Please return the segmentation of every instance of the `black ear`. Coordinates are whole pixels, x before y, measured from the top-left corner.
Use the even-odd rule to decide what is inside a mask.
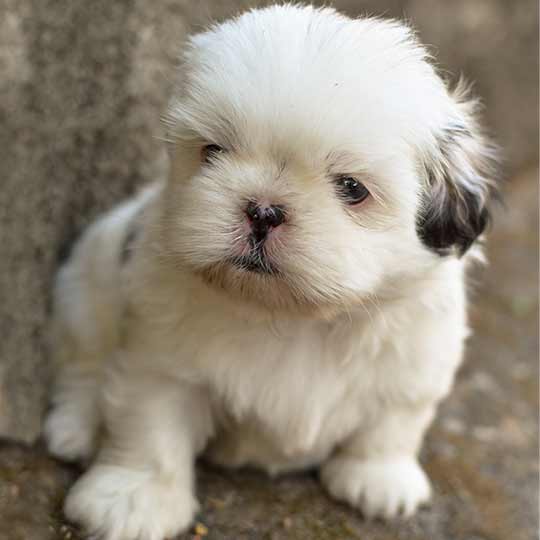
[[[462,256],[484,230],[489,221],[490,215],[489,208],[496,191],[497,150],[481,133],[475,119],[476,102],[467,99],[465,86],[461,83],[451,96],[456,104],[455,113],[434,137],[432,147],[423,153],[421,160],[421,167],[424,180],[421,205],[417,219],[417,230],[420,238],[425,245],[441,255],[453,255]]]

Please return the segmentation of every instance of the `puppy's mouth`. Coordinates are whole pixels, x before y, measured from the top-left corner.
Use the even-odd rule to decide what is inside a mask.
[[[263,249],[255,249],[245,255],[235,256],[228,259],[228,262],[237,268],[243,271],[269,275],[279,275],[279,270],[268,258]]]

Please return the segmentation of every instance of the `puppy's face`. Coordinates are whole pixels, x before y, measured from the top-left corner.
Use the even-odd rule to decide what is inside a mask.
[[[329,10],[283,6],[252,12],[193,38],[185,59],[182,87],[171,106],[169,124],[173,147],[172,170],[164,201],[163,246],[169,255],[210,283],[231,293],[276,309],[348,309],[419,274],[442,257],[462,254],[484,227],[487,178],[482,173],[488,160],[467,104],[452,96],[424,58],[424,50],[415,42],[408,29],[398,24],[369,20],[352,21]]]

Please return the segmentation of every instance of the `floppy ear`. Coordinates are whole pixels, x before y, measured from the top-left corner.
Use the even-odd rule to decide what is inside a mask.
[[[460,82],[450,97],[455,101],[455,107],[452,116],[439,132],[435,134],[432,146],[422,157],[422,172],[424,179],[422,202],[417,220],[417,231],[423,243],[438,254],[462,256],[484,230],[490,218],[489,208],[496,191],[497,152],[495,147],[481,132],[475,118],[477,102],[468,98],[465,84]]]

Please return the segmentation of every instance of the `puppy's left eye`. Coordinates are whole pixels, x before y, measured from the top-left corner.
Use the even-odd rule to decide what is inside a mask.
[[[205,163],[209,163],[213,159],[224,152],[224,149],[220,146],[216,144],[208,144],[202,148],[201,153],[201,160]]]
[[[370,194],[367,188],[359,181],[352,177],[344,176],[340,176],[335,180],[338,195],[346,204],[351,205],[358,204],[367,198]]]

